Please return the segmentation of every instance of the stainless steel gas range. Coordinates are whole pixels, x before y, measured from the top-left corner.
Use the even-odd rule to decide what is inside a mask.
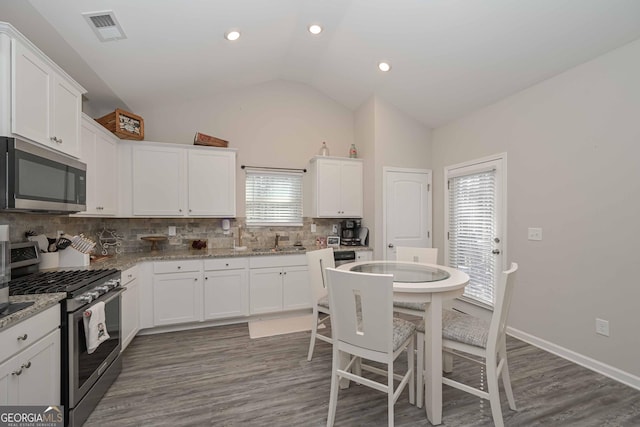
[[[61,335],[62,339],[61,394],[65,411],[65,426],[81,426],[86,420],[102,397],[121,371],[121,293],[125,290],[120,285],[120,271],[113,269],[91,270],[37,271],[37,247],[33,242],[12,244],[11,253],[12,279],[9,283],[9,295],[19,295],[63,292],[68,295],[62,302]],[[90,354],[87,348],[83,316],[89,316],[91,308],[98,302],[104,302],[105,321],[109,339],[103,342]]]

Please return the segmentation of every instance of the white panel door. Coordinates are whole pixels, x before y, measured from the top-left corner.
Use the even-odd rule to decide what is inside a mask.
[[[350,162],[346,161],[342,162],[341,173],[341,190],[340,194],[341,206],[341,216],[350,217],[362,217],[363,211],[363,165],[359,162]]]
[[[133,146],[133,214],[145,216],[182,216],[187,215],[183,208],[184,204],[185,178],[184,174],[185,162],[183,156],[184,150],[170,147]]]
[[[105,215],[115,215],[117,212],[116,177],[117,165],[117,147],[115,142],[102,135],[96,134],[95,159],[95,175],[96,180],[95,184],[96,198],[98,213]]]
[[[327,160],[323,159],[317,162],[317,203],[318,211],[317,213],[319,217],[340,217],[342,208],[340,194],[341,192],[341,170],[342,162],[338,160]]]
[[[243,269],[237,270],[206,271],[204,285],[204,320],[245,316],[249,314],[248,277],[247,270]]]
[[[202,288],[199,282],[201,273],[192,273],[164,274],[154,275],[153,292],[154,326],[158,326],[200,321],[202,309]]]
[[[385,243],[384,252],[384,259],[395,260],[395,248],[399,246],[420,247],[431,247],[431,226],[432,220],[431,203],[431,171],[393,168],[384,168],[385,187],[384,200]]]
[[[250,269],[250,279],[249,283],[250,289],[250,294],[249,298],[250,304],[250,314],[256,314],[282,311],[283,303],[283,289],[282,268],[277,267],[271,268]]]
[[[235,216],[235,152],[228,153],[216,151],[190,150],[188,154],[188,214],[204,216]]]
[[[70,85],[60,78],[53,78],[53,85],[52,114],[51,133],[57,145],[55,148],[67,154],[78,157],[79,153],[79,134],[81,115],[81,94]]]
[[[289,310],[311,308],[312,306],[312,301],[311,292],[308,275],[308,268],[304,265],[299,267],[287,267],[283,272],[283,310]]]

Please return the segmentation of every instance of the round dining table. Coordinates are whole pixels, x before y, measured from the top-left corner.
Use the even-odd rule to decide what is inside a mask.
[[[379,274],[390,274],[394,275],[393,293],[395,301],[426,303],[425,316],[425,353],[423,370],[425,377],[426,392],[424,396],[427,417],[432,425],[441,425],[442,417],[442,319],[443,301],[463,295],[464,287],[469,283],[469,275],[459,270],[441,265],[410,262],[386,261],[364,261],[340,265],[337,269],[355,272]]]

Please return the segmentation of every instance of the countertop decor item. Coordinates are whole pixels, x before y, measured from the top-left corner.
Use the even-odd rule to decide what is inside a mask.
[[[194,139],[194,145],[198,145],[218,147],[224,147],[224,148],[228,147],[228,141],[212,136],[208,135],[198,132],[196,132]]]
[[[193,240],[192,243],[191,248],[199,250],[208,248],[207,247],[207,241],[203,240]]]
[[[155,235],[157,236],[145,236],[141,237],[141,240],[151,242],[151,251],[153,252],[158,250],[158,242],[163,242],[168,240],[169,239],[165,236],[161,236]]]
[[[115,109],[115,111],[95,120],[103,126],[121,139],[134,140],[144,140],[144,121],[142,117],[120,109]]]
[[[108,255],[108,251],[111,247],[115,248],[115,253],[119,254],[123,251],[121,250],[123,236],[118,234],[115,230],[108,230],[104,227],[99,236],[99,243],[102,248],[101,255]]]
[[[358,154],[357,149],[355,145],[356,144],[351,144],[349,151],[349,157],[352,158],[357,158]]]

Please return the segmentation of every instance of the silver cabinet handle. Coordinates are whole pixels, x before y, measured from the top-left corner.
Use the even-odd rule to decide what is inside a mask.
[[[30,368],[32,363],[31,362],[30,360],[29,362],[28,362],[25,364],[23,364],[21,369],[23,368],[27,369]]]
[[[180,270],[181,268],[181,266],[177,266],[177,269]]]
[[[388,243],[388,248],[393,248],[394,246],[391,242],[389,245]]]
[[[494,249],[493,251],[492,249],[492,254],[500,254],[500,250],[498,249]]]
[[[12,375],[18,376],[22,374],[22,370],[24,369],[20,368],[19,370],[15,371],[12,372]]]
[[[24,335],[20,336],[17,337],[17,339],[18,341],[23,340],[25,340],[25,342],[28,337],[29,336],[25,333]]]

